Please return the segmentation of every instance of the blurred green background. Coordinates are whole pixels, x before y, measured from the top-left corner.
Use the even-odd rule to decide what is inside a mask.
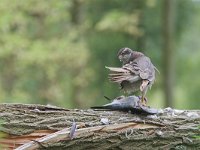
[[[157,76],[156,82],[148,93],[149,105],[159,108],[169,106],[184,109],[200,109],[200,37],[200,0],[102,0],[13,0],[0,0],[0,103],[30,103],[49,104],[71,108],[87,108],[94,105],[101,105],[109,102],[102,97],[105,95],[111,98],[124,94],[118,90],[118,86],[109,82],[107,78],[108,71],[104,66],[119,66],[122,64],[118,61],[117,54],[118,50],[123,47],[129,47],[135,50],[141,51],[151,58],[153,62],[160,72]]]

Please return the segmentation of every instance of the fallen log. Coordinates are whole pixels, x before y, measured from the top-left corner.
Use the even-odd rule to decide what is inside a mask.
[[[158,114],[154,115],[142,115],[132,114],[128,112],[112,111],[104,110],[98,111],[90,109],[85,110],[75,109],[68,109],[57,107],[32,104],[0,104],[1,132],[7,135],[0,140],[0,145],[9,149],[25,150],[38,149],[77,149],[81,150],[88,149],[120,149],[124,150],[131,149],[200,149],[200,110],[177,110],[169,108],[164,109],[160,109]]]

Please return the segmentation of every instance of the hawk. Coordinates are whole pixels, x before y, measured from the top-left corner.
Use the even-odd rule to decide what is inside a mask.
[[[155,72],[156,68],[152,63],[149,57],[145,56],[143,53],[131,50],[130,48],[123,48],[119,50],[118,55],[119,60],[123,63],[122,67],[119,68],[115,67],[105,67],[111,71],[109,74],[109,80],[115,83],[119,84],[121,89],[128,93],[139,91],[141,91],[142,96],[141,97],[141,102],[143,105],[147,105],[146,104],[145,96],[149,88],[151,87],[155,80]]]

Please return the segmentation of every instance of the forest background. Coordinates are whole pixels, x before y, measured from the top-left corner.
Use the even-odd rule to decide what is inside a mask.
[[[123,94],[115,84],[109,82],[107,78],[108,71],[104,66],[120,66],[121,64],[117,57],[118,50],[123,47],[129,47],[134,50],[141,51],[151,58],[152,61],[159,70],[161,74],[157,73],[156,82],[148,92],[149,105],[157,108],[170,106],[182,109],[200,109],[200,97],[199,93],[200,87],[200,13],[200,0],[108,0],[21,0],[0,0],[0,103],[29,103],[48,104],[71,108],[88,108],[94,105],[102,105],[108,102],[103,95],[113,98]]]

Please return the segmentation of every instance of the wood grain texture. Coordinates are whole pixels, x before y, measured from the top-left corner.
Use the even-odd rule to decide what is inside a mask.
[[[114,111],[98,111],[89,109],[85,110],[71,109],[71,110],[58,107],[28,104],[0,104],[0,117],[2,121],[1,126],[1,131],[7,134],[7,137],[1,139],[1,145],[7,146],[11,149],[17,148],[22,150],[24,146],[29,146],[24,149],[36,149],[40,148],[55,149],[76,149],[80,150],[87,149],[120,149],[124,150],[129,149],[196,149],[200,148],[200,110],[176,110],[168,108],[161,110],[159,114],[155,115],[143,116],[129,113]],[[74,120],[77,125],[73,140],[69,136],[70,130]],[[106,118],[107,122],[101,120]]]

